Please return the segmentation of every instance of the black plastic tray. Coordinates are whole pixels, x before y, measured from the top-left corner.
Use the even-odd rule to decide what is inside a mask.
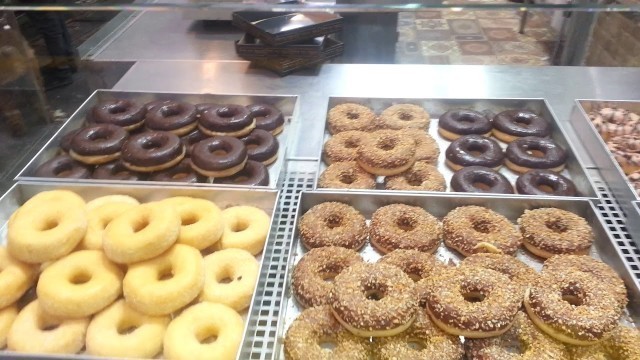
[[[289,58],[281,57],[268,59],[260,58],[250,59],[252,64],[275,72],[281,76],[285,76],[295,71],[305,68],[313,67],[342,54],[344,50],[344,44],[341,42],[331,38],[327,38],[325,42],[325,47],[322,51],[320,56],[316,58]]]
[[[275,46],[294,43],[305,40],[338,32],[342,30],[343,18],[336,14],[320,13],[284,13],[277,16],[270,12],[243,12],[234,12],[232,18],[233,25],[239,28],[261,40],[268,45]]]
[[[252,35],[247,33],[238,41],[235,44],[236,53],[243,58],[268,58],[281,57],[304,58],[316,58],[320,57],[327,36],[317,37],[292,44],[279,46],[271,46],[266,44],[259,39]]]

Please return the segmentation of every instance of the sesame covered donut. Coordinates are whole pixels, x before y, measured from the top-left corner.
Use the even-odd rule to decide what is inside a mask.
[[[304,310],[293,322],[287,330],[284,341],[285,360],[323,360],[328,358],[327,350],[320,345],[324,344],[334,345],[330,353],[330,358],[336,360],[370,360],[371,351],[369,339],[353,335],[340,324],[333,315],[330,306],[319,306]]]
[[[415,156],[416,162],[419,161],[426,162],[433,165],[436,165],[440,152],[439,146],[434,138],[427,133],[422,131],[416,131],[413,129],[405,129],[401,130],[404,135],[412,138],[415,142]]]
[[[335,246],[328,246],[319,248],[312,249],[304,255],[296,265],[293,272],[291,280],[292,291],[297,301],[305,308],[315,306],[328,305],[330,302],[329,294],[333,285],[331,281],[346,268],[355,264],[364,261],[358,252],[353,250]]]
[[[385,177],[385,189],[390,190],[424,191],[431,191],[442,192],[446,191],[446,183],[443,175],[438,171],[437,167],[421,161],[417,161],[409,169],[397,175]]]
[[[396,335],[407,329],[415,319],[418,305],[415,295],[415,285],[412,279],[400,269],[391,265],[379,263],[359,263],[348,268],[334,278],[334,285],[330,293],[332,311],[338,321],[354,335],[365,337],[379,337]]]
[[[594,234],[588,222],[583,218],[569,211],[553,208],[540,208],[533,210],[525,210],[524,214],[518,219],[518,222],[525,247],[534,254],[541,257],[546,258],[559,254],[566,254],[583,255],[588,253],[594,240]]]
[[[435,217],[423,209],[419,207],[402,204],[391,204],[377,209],[372,216],[369,233],[371,243],[376,249],[385,254],[397,249],[411,249],[425,252],[432,253],[438,248],[442,232],[440,223]]]
[[[589,274],[577,271],[567,271],[561,274],[543,273],[527,290],[524,303],[527,312],[535,324],[546,333],[557,340],[574,345],[588,345],[598,342],[617,326],[622,311],[614,295],[610,293],[608,286]]]
[[[535,270],[521,261],[509,255],[488,253],[477,253],[465,258],[460,264],[461,267],[472,266],[494,270],[506,276],[517,285],[521,287],[521,292],[523,295],[527,287],[537,279],[538,275]]]
[[[461,267],[454,270],[450,270],[441,276],[436,276],[423,280],[418,283],[419,292],[426,303],[427,310],[431,318],[437,326],[447,333],[468,338],[486,338],[500,335],[506,332],[511,326],[522,304],[522,295],[519,287],[506,276],[493,270],[476,267]]]
[[[323,188],[346,189],[375,189],[376,185],[376,180],[375,175],[370,174],[359,166],[357,162],[353,161],[343,162],[333,163],[326,168],[321,174],[318,180],[318,187]]]
[[[385,109],[380,115],[381,126],[388,129],[399,130],[406,128],[419,129],[428,129],[430,122],[430,115],[420,106],[412,104],[396,104]]]
[[[324,161],[328,164],[336,162],[355,161],[357,158],[357,148],[361,145],[363,138],[369,136],[369,134],[363,131],[352,130],[338,133],[334,135],[325,142],[323,150]]]
[[[515,254],[521,242],[521,236],[513,224],[504,216],[487,208],[476,206],[462,206],[451,211],[443,218],[443,240],[446,245],[456,250],[465,256],[470,256],[471,254],[483,252],[500,253],[511,255]]]
[[[474,134],[475,135],[490,136],[492,129],[492,124],[491,120],[481,113],[476,111],[465,109],[458,110],[450,110],[441,115],[438,122],[438,131],[440,135],[449,140],[455,140],[461,136]]]
[[[344,131],[355,130],[366,131],[371,130],[375,126],[376,116],[371,109],[363,105],[352,103],[346,103],[344,104],[336,105],[329,111],[327,120],[329,132],[332,134],[336,134]]]
[[[434,275],[440,272],[446,265],[438,261],[433,255],[415,250],[409,250],[397,249],[383,256],[378,262],[396,266],[402,270],[415,281],[417,281]]]
[[[367,231],[366,219],[362,216],[358,210],[346,204],[337,202],[326,202],[314,206],[310,209],[301,217],[298,228],[302,244],[308,249],[316,248],[326,246],[338,246],[356,250],[360,248],[366,243],[368,229]]]
[[[566,349],[569,355],[569,360],[606,360],[610,359],[621,360],[631,360],[640,359],[640,333],[637,329],[628,327],[623,325],[619,325],[603,340],[593,345],[587,346],[567,345]]]
[[[519,138],[530,136],[545,137],[551,135],[551,124],[545,119],[530,111],[517,109],[515,110],[506,110],[496,115],[493,120],[493,135],[500,140],[509,143]]]
[[[371,133],[371,136],[365,138],[357,151],[357,162],[364,170],[372,174],[386,176],[396,175],[405,171],[412,166],[415,161],[415,143],[413,139],[402,135],[402,132],[390,130],[381,130]]]

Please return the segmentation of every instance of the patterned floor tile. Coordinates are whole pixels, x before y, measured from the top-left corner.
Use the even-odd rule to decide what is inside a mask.
[[[408,28],[398,28],[398,35],[399,33],[398,40],[400,42],[415,41],[416,39],[416,30],[406,27]]]
[[[497,57],[499,65],[517,65],[538,66],[542,66],[549,65],[549,61],[543,58],[524,55],[498,55]]]
[[[475,20],[465,19],[451,19],[447,20],[451,30],[454,35],[482,35],[483,33],[479,23]]]
[[[493,65],[498,64],[497,56],[493,55],[488,56],[461,56],[455,59],[450,59],[456,61],[456,64],[471,65]]]
[[[484,33],[488,41],[518,41],[518,34],[515,30],[507,28],[483,28]]]
[[[485,36],[483,35],[456,35],[455,37],[454,35],[454,40],[459,41],[485,41],[487,40]]]
[[[518,29],[519,25],[519,19],[508,19],[504,18],[494,19],[481,19],[483,18],[477,20],[482,28],[505,28]]]
[[[485,41],[481,42],[482,41],[473,42],[475,41],[466,41],[464,42],[458,42],[458,46],[460,50],[461,55],[495,55],[490,42]]]
[[[495,54],[500,55],[520,55],[543,56],[548,55],[548,53],[543,45],[536,43],[530,43],[510,41],[503,41],[499,42],[491,42]]]
[[[460,55],[460,50],[457,45],[456,41],[420,41],[420,47],[422,54],[426,56],[439,55]]]
[[[443,41],[452,40],[453,37],[450,30],[417,30],[415,36],[421,40],[432,41]]]
[[[520,17],[518,10],[487,10],[485,11],[477,11],[475,15],[477,19],[478,18],[488,18],[492,19],[496,18],[519,19]]]
[[[415,23],[418,30],[449,30],[449,25],[446,20],[440,19],[415,19]]]
[[[441,11],[425,11],[423,12],[416,12],[415,14],[415,18],[418,19],[441,19],[443,18],[442,13]]]
[[[518,41],[553,41],[557,39],[557,35],[555,31],[551,28],[531,28],[525,27],[524,34],[518,34]]]
[[[475,19],[476,17],[476,13],[477,12],[465,10],[467,11],[461,11],[443,10],[442,13],[442,18],[447,19]]]
[[[401,12],[399,13],[398,14],[398,19],[402,20],[406,19],[407,20],[413,20],[417,17],[415,17],[415,13],[411,12]]]

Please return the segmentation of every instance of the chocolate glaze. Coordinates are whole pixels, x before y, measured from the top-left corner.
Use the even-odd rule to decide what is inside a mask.
[[[567,155],[564,149],[551,139],[539,137],[524,137],[515,140],[508,145],[506,151],[506,156],[508,160],[517,165],[529,168],[538,169],[545,169],[558,167],[566,162]],[[539,157],[527,152],[529,151],[540,151],[544,156]]]
[[[45,162],[38,167],[35,172],[35,177],[49,177],[64,178],[85,179],[90,177],[91,173],[90,167],[76,161],[67,155],[59,155]]]
[[[135,102],[128,100],[108,100],[100,103],[93,107],[91,114],[92,115],[91,120],[97,123],[106,123],[124,127],[135,125],[143,121],[146,114],[146,108],[135,103]]]
[[[535,195],[576,196],[577,191],[573,182],[569,179],[559,174],[549,170],[531,170],[518,177],[516,184],[516,188],[519,194]],[[553,192],[548,192],[541,189],[542,186],[546,187]]]
[[[215,178],[213,183],[254,186],[269,186],[269,173],[266,166],[260,162],[256,161],[248,160],[244,169],[230,177],[220,178]]]
[[[209,136],[204,133],[197,128],[195,130],[188,134],[181,137],[181,141],[182,141],[186,149],[186,156],[190,156],[193,145],[194,145],[200,141],[205,139],[209,137]]]
[[[75,129],[68,132],[61,138],[60,143],[60,147],[63,151],[67,152],[70,150],[71,146],[71,141],[73,137],[77,132],[81,130],[81,128],[77,129]]]
[[[254,104],[247,106],[247,108],[250,114],[250,117],[256,119],[256,128],[265,130],[272,131],[284,124],[284,117],[281,111],[273,106],[266,104]]]
[[[185,158],[177,165],[167,170],[161,171],[154,173],[150,176],[149,180],[153,181],[172,182],[195,183],[200,182],[201,178],[192,168],[190,159]]]
[[[500,166],[504,160],[504,155],[497,141],[491,138],[478,135],[465,135],[453,141],[447,149],[445,154],[447,159],[455,164],[463,166],[482,166],[494,168]],[[478,156],[472,152],[479,152]]]
[[[551,124],[545,119],[528,110],[506,110],[496,115],[493,120],[493,124],[494,128],[506,134],[519,137],[534,136],[544,137],[550,135],[551,131]]]
[[[454,191],[461,192],[486,193],[490,193],[513,194],[514,192],[512,185],[506,177],[498,172],[491,168],[478,166],[470,166],[455,172],[451,179],[451,186]],[[479,183],[485,185],[486,187],[475,186]]]
[[[148,113],[153,107],[160,105],[168,104],[174,102],[170,100],[155,100],[145,104],[144,106]]]
[[[438,126],[445,130],[446,130],[455,134],[463,135],[476,134],[480,135],[489,133],[491,131],[492,127],[491,121],[481,113],[471,110],[462,109],[460,110],[453,110],[445,112],[444,114],[440,116]]]
[[[115,161],[110,163],[104,164],[96,167],[92,174],[92,178],[96,179],[113,180],[126,180],[130,181],[141,180],[142,176],[141,175],[126,168],[121,161]]]
[[[113,154],[119,152],[128,136],[128,132],[119,126],[108,124],[95,124],[95,125],[81,129],[72,137],[70,144],[70,149],[75,153],[85,156],[96,156]]]
[[[249,111],[244,106],[231,104],[227,105],[222,105],[211,107],[202,112],[198,123],[205,128],[217,132],[232,132],[241,130],[251,125],[254,119],[249,116]]]
[[[199,115],[206,110],[211,108],[220,106],[219,104],[209,103],[201,103],[195,105],[197,111]]]
[[[247,150],[244,144],[239,139],[226,136],[216,136],[211,138],[200,141],[192,147],[191,159],[193,164],[199,168],[204,170],[219,171],[231,168],[240,164],[247,159]],[[214,154],[220,150],[221,154]]]
[[[178,157],[184,152],[184,147],[178,136],[169,132],[153,131],[148,131],[143,133],[132,136],[126,141],[122,148],[122,159],[131,164],[140,167],[147,167],[165,164]]]
[[[152,130],[165,131],[169,131],[182,128],[194,123],[198,119],[196,118],[197,112],[195,106],[189,103],[172,101],[167,101],[155,106],[148,110],[145,122],[146,127]]]
[[[263,162],[273,158],[277,153],[279,148],[279,144],[274,135],[273,135],[268,131],[259,129],[255,129],[247,136],[240,140],[247,146],[248,159],[251,160]]]

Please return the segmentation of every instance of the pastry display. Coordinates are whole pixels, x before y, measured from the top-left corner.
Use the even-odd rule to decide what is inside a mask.
[[[159,171],[167,169],[179,164],[185,156],[186,152],[185,148],[177,135],[169,132],[151,131],[133,135],[127,140],[122,147],[122,155],[123,165],[130,170],[138,172],[147,173]]]
[[[551,170],[558,173],[564,169],[567,158],[566,151],[552,139],[537,137],[523,137],[513,141],[509,144],[505,152],[506,156],[506,165],[512,170],[518,173],[524,173],[530,170],[535,169]]]
[[[252,254],[245,250],[232,248],[217,251],[209,255],[204,258],[205,283],[200,298],[201,300],[216,303],[224,304],[239,312],[248,308],[251,300],[256,283],[258,279],[259,269],[259,263]],[[224,282],[225,279],[233,279],[233,282]]]
[[[207,135],[212,136],[220,135],[218,136],[242,137],[247,135],[255,128],[256,124],[255,118],[250,116],[249,111],[245,106],[230,104],[228,105],[213,106],[207,108],[200,113],[198,124],[199,129]]]
[[[498,142],[494,139],[478,135],[466,135],[456,139],[450,144],[445,153],[447,166],[456,171],[468,166],[479,166],[488,167],[497,170],[503,165],[505,156]]]
[[[498,139],[504,142],[509,143],[519,138],[526,137],[548,137],[551,133],[551,124],[544,118],[530,111],[518,109],[516,110],[508,110],[498,113],[493,119],[493,135]]]
[[[128,135],[127,131],[118,126],[107,124],[99,124],[89,127],[83,128],[74,135],[71,141],[69,155],[76,160],[82,163],[90,165],[102,164],[110,162],[120,158],[121,154],[121,150],[127,139]]]
[[[377,209],[373,214],[371,220],[369,233],[371,244],[379,251],[385,254],[397,249],[412,250],[417,250],[423,252],[432,253],[439,247],[442,230],[439,220],[421,208],[402,204],[391,204]]]
[[[365,244],[368,234],[368,229],[365,218],[357,210],[350,206],[339,202],[326,202],[315,206],[305,213],[301,218],[298,227],[303,245],[309,249],[327,246],[338,246],[356,250],[360,248]]]
[[[284,128],[284,118],[282,112],[273,106],[268,104],[254,104],[247,106],[247,108],[250,117],[254,118],[256,123],[255,127],[258,129],[269,131],[275,136],[282,132]]]
[[[338,133],[327,140],[323,148],[323,154],[325,162],[329,164],[336,162],[348,162],[357,160],[358,155],[357,154],[358,148],[362,145],[363,139],[369,135],[368,133],[356,130],[351,130]]]
[[[492,168],[480,166],[468,166],[456,171],[451,178],[450,184],[453,191],[461,192],[482,193],[507,194],[513,194],[514,192],[512,185],[504,175]]]
[[[195,106],[189,103],[173,101],[164,101],[159,104],[150,106],[147,111],[145,121],[145,125],[149,130],[170,132],[178,136],[183,136],[188,134],[194,130],[198,124],[197,121],[197,111]]]
[[[247,149],[248,159],[261,162],[265,165],[269,165],[276,161],[278,155],[279,143],[273,134],[267,130],[256,129],[247,136],[240,139],[245,145]]]
[[[132,131],[143,126],[147,110],[147,107],[141,105],[131,100],[117,99],[101,102],[92,108],[90,115],[90,120],[93,122],[103,124],[109,124],[121,127],[128,131]]]
[[[329,110],[327,119],[328,129],[331,134],[336,134],[345,131],[355,130],[368,131],[375,128],[377,118],[374,112],[367,107],[359,104],[350,103],[346,103],[335,106]]]
[[[437,260],[434,255],[416,250],[407,250],[399,249],[390,252],[381,257],[379,262],[389,264],[399,268],[415,281],[418,281],[438,274],[443,270],[444,264]]]
[[[369,173],[377,175],[386,176],[396,175],[405,171],[413,165],[415,161],[415,140],[402,136],[401,132],[389,130],[379,130],[374,132],[370,136],[363,138],[361,143],[357,150],[357,162],[359,166]]]
[[[487,137],[491,135],[492,127],[491,120],[481,113],[476,111],[464,109],[458,110],[451,110],[444,113],[440,116],[438,123],[438,131],[440,135],[447,139],[452,141],[464,135],[479,135]]]

